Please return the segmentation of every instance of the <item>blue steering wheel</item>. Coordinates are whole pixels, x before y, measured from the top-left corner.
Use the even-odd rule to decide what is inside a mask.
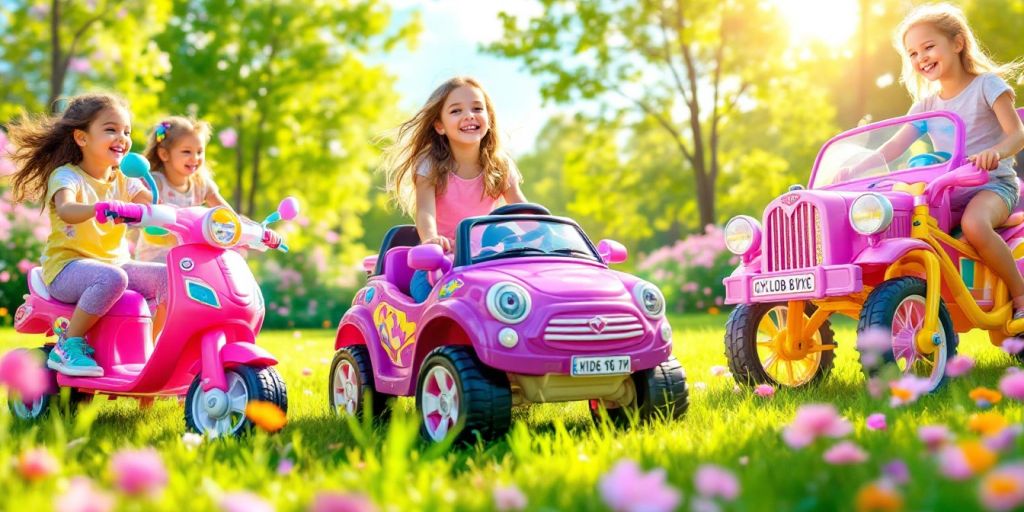
[[[922,153],[914,156],[909,159],[907,164],[908,168],[922,167],[939,164],[949,160],[951,154],[947,152],[938,151],[936,152]]]

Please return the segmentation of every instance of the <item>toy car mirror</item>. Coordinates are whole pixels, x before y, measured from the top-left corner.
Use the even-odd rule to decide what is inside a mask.
[[[450,265],[444,255],[443,250],[438,244],[425,244],[414,247],[408,251],[407,262],[410,267],[417,270],[432,271],[440,269],[447,270],[443,267]]]
[[[266,217],[262,223],[264,226],[282,220],[293,220],[298,214],[300,209],[298,201],[295,197],[289,196],[284,199],[280,202],[277,210]]]
[[[152,194],[152,200],[153,204],[157,204],[159,197],[159,193],[157,187],[150,171],[150,163],[146,158],[136,153],[128,152],[123,158],[119,166],[121,172],[128,177],[141,179],[146,182]]]
[[[625,246],[615,240],[605,239],[600,241],[597,248],[598,252],[602,259],[606,264],[618,264],[626,261],[628,257],[628,252]]]

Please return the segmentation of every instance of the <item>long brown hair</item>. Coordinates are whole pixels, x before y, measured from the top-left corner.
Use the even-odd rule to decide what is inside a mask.
[[[68,163],[77,165],[82,161],[83,155],[73,136],[75,130],[86,130],[104,109],[120,107],[128,111],[128,104],[123,98],[109,93],[94,93],[77,96],[70,99],[67,107],[62,114],[35,116],[24,115],[10,127],[9,134],[14,150],[9,156],[18,169],[10,178],[16,202],[44,197],[50,175],[59,167]]]
[[[967,74],[974,76],[990,71],[1008,80],[1015,80],[1020,73],[1022,65],[1020,61],[1003,64],[996,63],[982,48],[970,27],[962,10],[958,7],[945,3],[922,5],[912,10],[900,24],[895,33],[893,43],[902,60],[902,67],[900,80],[906,87],[914,100],[918,101],[938,92],[939,84],[931,82],[916,72],[905,47],[905,36],[912,27],[922,24],[930,24],[951,41],[955,41],[958,36],[962,38],[964,45],[959,55],[961,65]]]
[[[189,117],[177,116],[171,116],[163,120],[154,127],[147,140],[147,146],[143,153],[149,162],[153,172],[160,172],[166,174],[165,165],[159,154],[159,149],[162,148],[170,152],[181,137],[187,134],[193,134],[199,138],[204,147],[209,141],[212,129],[209,123]],[[211,176],[204,157],[204,163],[198,172],[191,174],[188,179],[192,185],[197,185],[205,178]]]
[[[415,215],[416,209],[414,179],[418,165],[429,165],[430,173],[426,177],[435,188],[438,194],[444,194],[449,176],[458,168],[446,135],[438,134],[434,127],[435,122],[440,120],[443,107],[450,93],[460,87],[465,86],[476,88],[483,95],[490,127],[480,143],[479,156],[484,182],[484,194],[496,198],[506,191],[510,168],[509,161],[502,151],[497,120],[491,99],[478,81],[471,77],[457,76],[446,81],[434,90],[426,102],[414,116],[399,126],[393,143],[385,150],[381,168],[387,175],[387,190],[406,214]]]

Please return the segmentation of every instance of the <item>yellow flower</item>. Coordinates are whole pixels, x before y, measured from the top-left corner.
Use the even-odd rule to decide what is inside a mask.
[[[914,397],[911,391],[905,388],[896,386],[892,386],[891,389],[892,396],[904,402],[908,401]]]
[[[969,419],[968,427],[970,430],[986,436],[992,435],[998,433],[1008,426],[1008,422],[1002,415],[997,412],[986,412],[984,413],[972,414]]]
[[[252,401],[247,405],[245,413],[248,418],[256,425],[265,431],[273,433],[282,429],[287,422],[286,414],[276,405],[270,402],[262,401]]]
[[[894,490],[886,486],[875,483],[871,483],[861,488],[856,497],[856,511],[863,512],[902,511],[904,505],[902,496]]]
[[[322,324],[323,329],[327,329],[331,327],[331,323],[330,320],[324,320]]]
[[[978,441],[973,440],[961,442],[959,446],[964,456],[964,458],[975,474],[983,472],[992,467],[997,461],[997,454]]]
[[[969,396],[971,400],[976,402],[983,401],[990,405],[998,404],[1002,399],[1002,395],[997,391],[984,387],[978,387],[969,392]]]
[[[713,315],[717,315],[720,311],[718,307],[712,306],[707,309],[709,314]]]
[[[0,317],[7,317],[9,313],[8,309],[5,307],[0,307]]]

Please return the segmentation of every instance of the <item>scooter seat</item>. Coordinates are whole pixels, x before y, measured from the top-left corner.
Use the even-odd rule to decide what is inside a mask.
[[[107,313],[107,315],[120,316],[150,317],[151,315],[148,305],[142,295],[132,290],[125,290],[121,296]],[[67,304],[56,299],[51,296],[43,279],[41,267],[35,267],[29,272],[28,285],[30,293],[58,307],[74,308],[75,304]]]

